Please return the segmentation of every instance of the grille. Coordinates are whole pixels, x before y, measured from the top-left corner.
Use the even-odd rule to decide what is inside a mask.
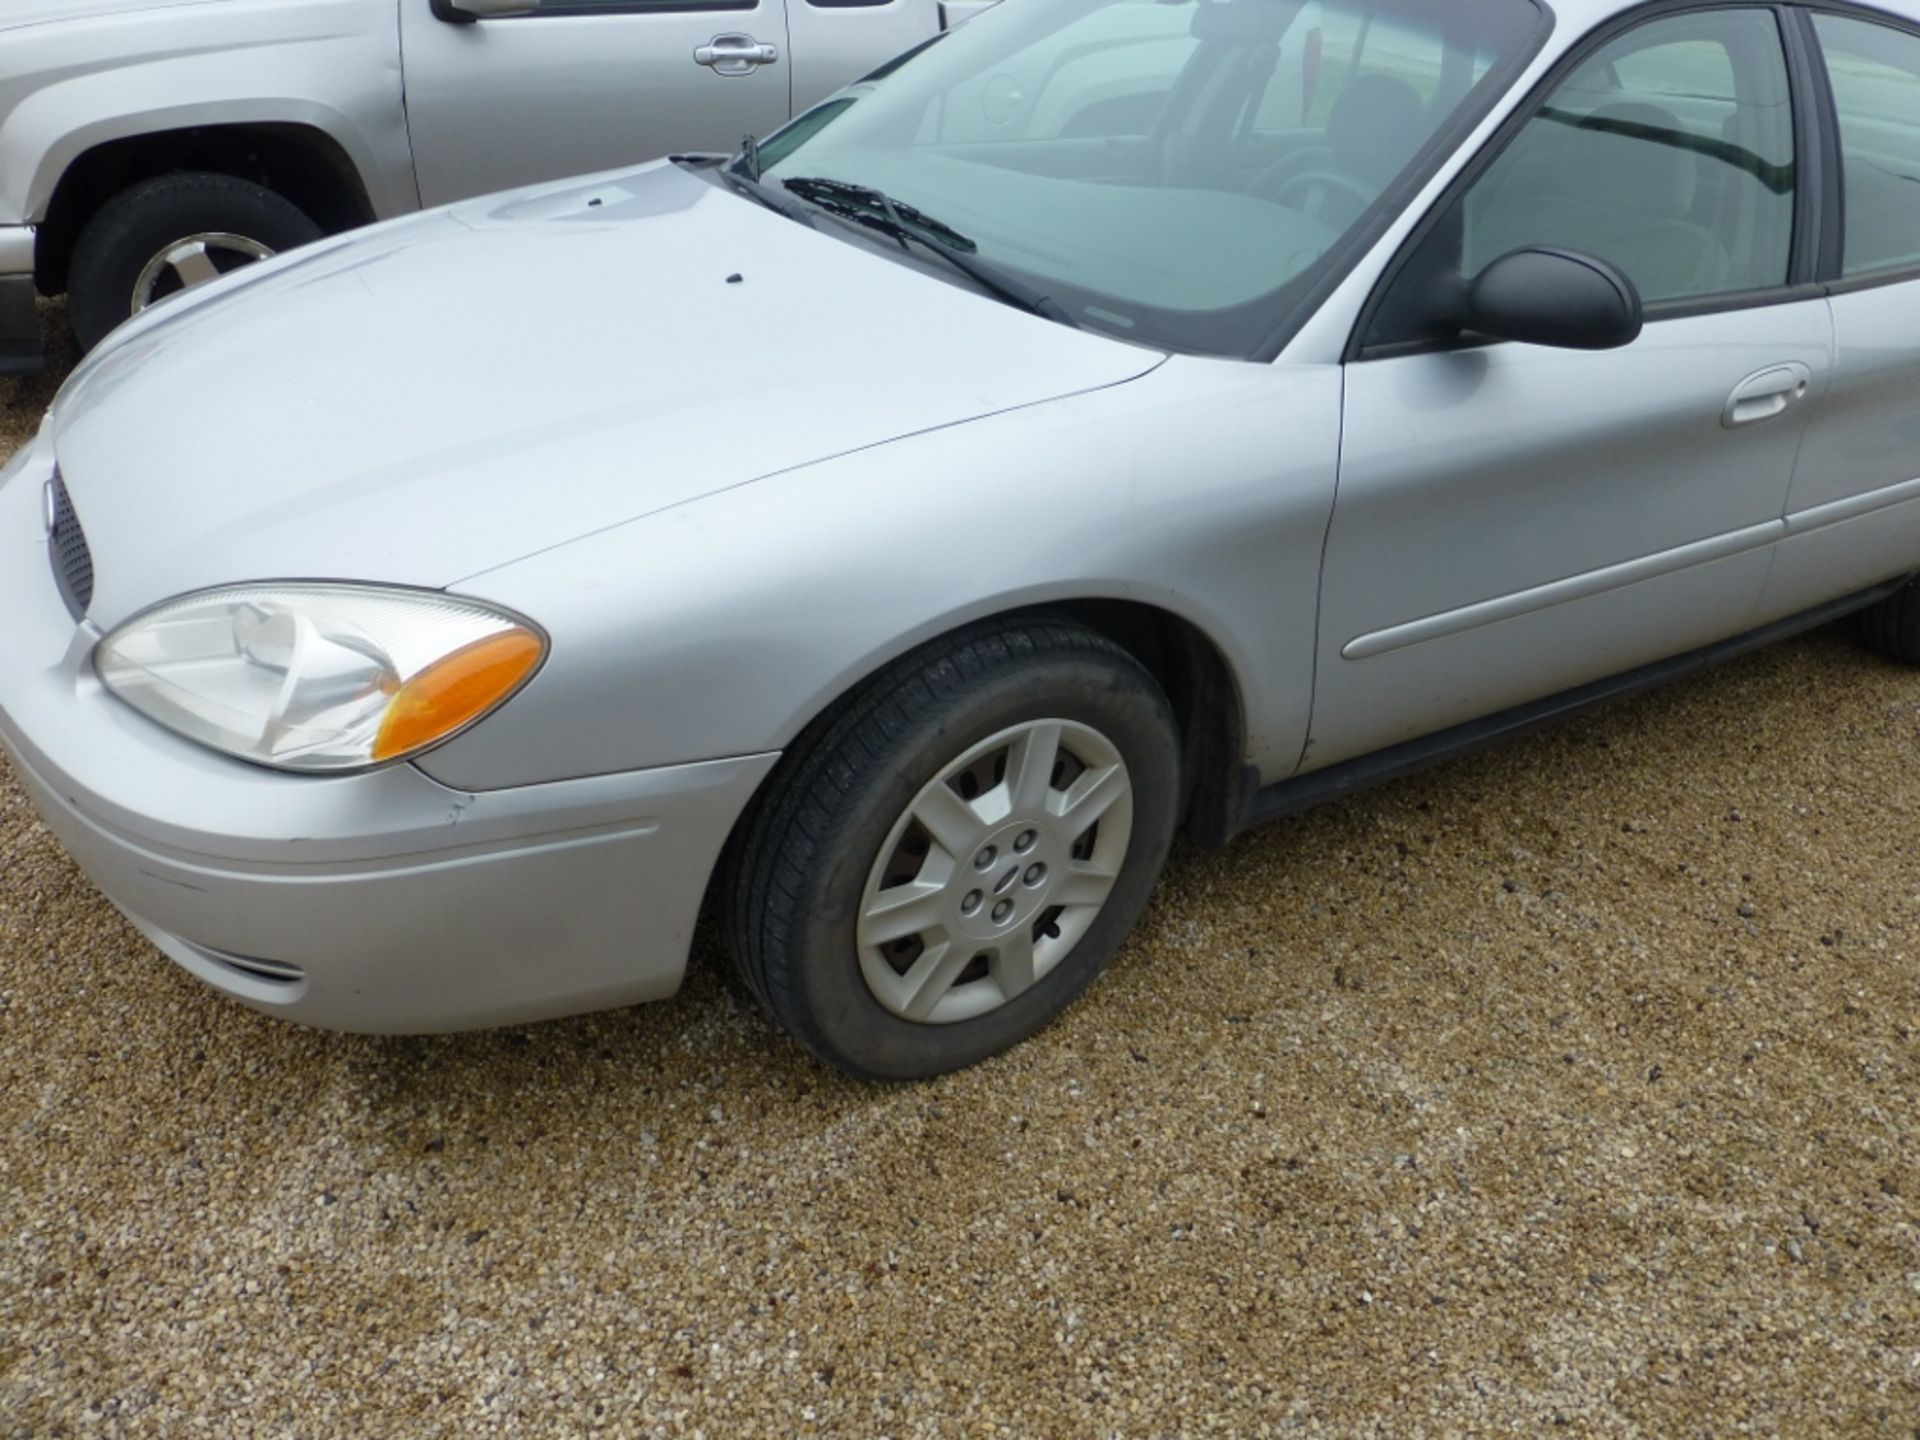
[[[63,599],[72,616],[77,620],[83,616],[91,603],[94,577],[90,548],[62,478],[57,473],[50,482],[53,499],[53,522],[49,537],[49,551],[54,574]]]

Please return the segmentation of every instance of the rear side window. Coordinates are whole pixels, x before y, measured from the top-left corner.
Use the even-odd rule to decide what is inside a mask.
[[[1825,57],[1839,119],[1843,164],[1846,228],[1843,272],[1848,278],[1920,266],[1920,37],[1879,24],[1819,13],[1813,18]]]

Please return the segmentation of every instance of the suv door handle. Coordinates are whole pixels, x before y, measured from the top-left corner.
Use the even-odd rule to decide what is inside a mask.
[[[778,61],[778,50],[774,45],[760,43],[749,35],[737,32],[717,35],[707,44],[697,47],[694,53],[695,63],[712,68],[716,74],[727,76],[747,75],[758,67]]]
[[[1730,396],[1722,416],[1722,425],[1730,429],[1775,418],[1805,397],[1810,388],[1811,372],[1807,366],[1795,361],[1761,370],[1740,383]]]

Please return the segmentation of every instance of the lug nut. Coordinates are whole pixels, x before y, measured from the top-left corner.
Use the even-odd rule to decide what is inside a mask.
[[[1005,922],[1012,913],[1014,908],[1013,902],[1009,900],[1003,900],[994,907],[992,914],[992,919],[996,924]]]
[[[977,854],[973,863],[977,870],[984,871],[992,867],[998,856],[996,847],[989,845]]]
[[[1022,853],[1031,850],[1037,841],[1037,834],[1031,829],[1020,834],[1014,842],[1015,850]]]
[[[984,897],[980,891],[974,890],[965,896],[961,903],[962,914],[971,915],[977,912],[981,906]]]
[[[1029,867],[1025,873],[1024,879],[1026,884],[1030,887],[1039,885],[1046,877],[1046,868],[1044,864],[1036,863]]]

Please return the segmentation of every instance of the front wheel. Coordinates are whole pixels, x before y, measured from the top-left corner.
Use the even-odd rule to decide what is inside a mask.
[[[776,1018],[818,1057],[868,1079],[915,1080],[962,1067],[1004,1050],[1042,1027],[1098,977],[1144,910],[1171,842],[1180,785],[1178,740],[1170,705],[1152,677],[1127,653],[1093,632],[1044,617],[976,628],[905,658],[862,687],[794,748],[758,806],[730,867],[733,951],[747,981]]]
[[[73,254],[68,283],[72,325],[83,348],[90,349],[130,316],[179,293],[322,236],[321,228],[289,200],[257,184],[217,173],[190,172],[163,176],[130,187],[105,203],[81,231]]]

